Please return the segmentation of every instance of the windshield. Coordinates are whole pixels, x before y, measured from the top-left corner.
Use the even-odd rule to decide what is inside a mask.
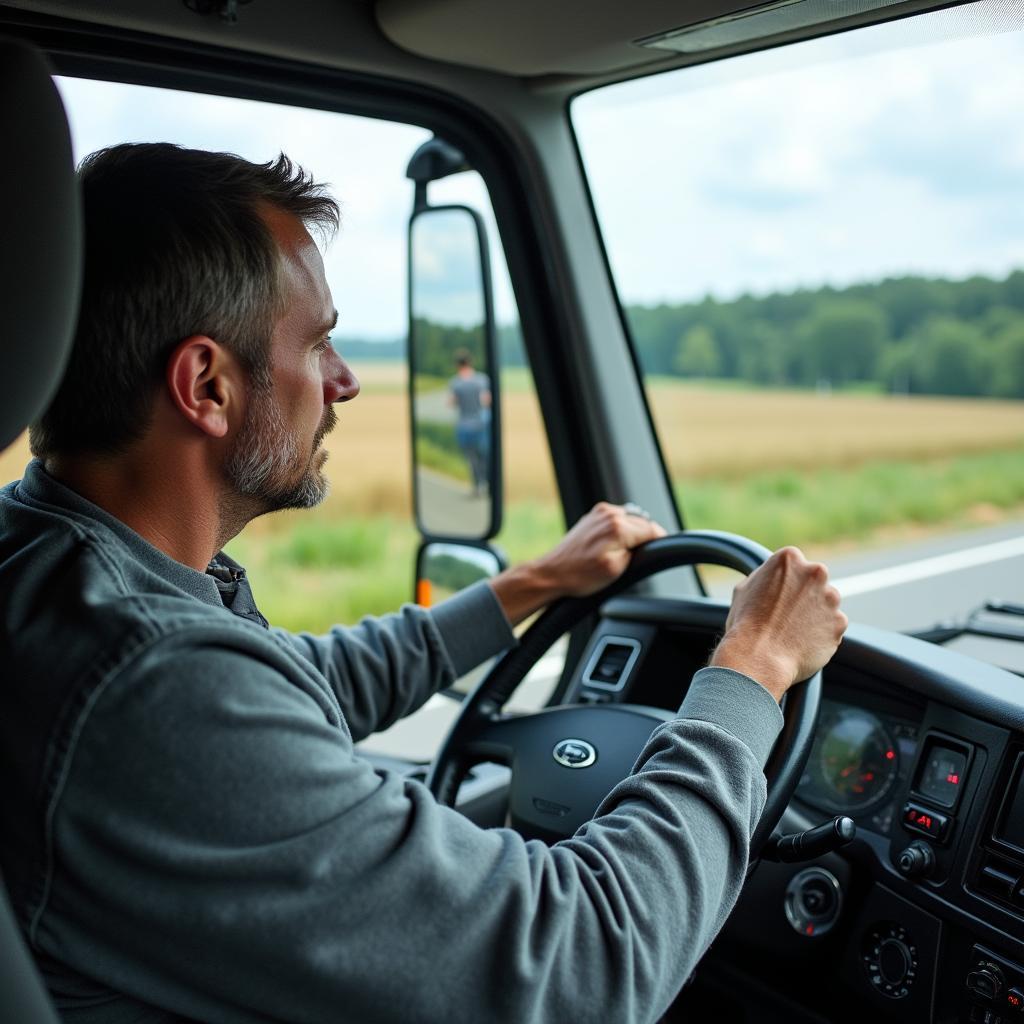
[[[681,512],[688,527],[725,529],[753,537],[770,547],[795,544],[830,563],[852,618],[906,630],[920,630],[996,597],[1024,603],[1024,207],[1024,33],[999,4],[980,3],[602,88],[574,101],[572,115],[603,236]]]

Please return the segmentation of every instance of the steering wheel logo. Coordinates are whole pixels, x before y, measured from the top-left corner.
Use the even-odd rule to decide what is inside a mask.
[[[565,767],[577,769],[585,768],[595,763],[597,759],[597,752],[594,746],[584,740],[573,738],[568,738],[560,741],[553,749],[552,755],[557,762]]]

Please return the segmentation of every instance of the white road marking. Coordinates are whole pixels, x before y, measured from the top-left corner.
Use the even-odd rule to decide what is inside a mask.
[[[1014,557],[1024,556],[1024,536],[923,559],[905,564],[859,574],[832,581],[843,597],[867,593]]]

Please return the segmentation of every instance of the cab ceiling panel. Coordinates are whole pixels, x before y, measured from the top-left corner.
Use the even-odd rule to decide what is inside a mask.
[[[533,79],[566,79],[580,82],[649,71],[702,60],[711,52],[717,57],[768,41],[782,41],[910,13],[935,5],[934,0],[681,0],[630,0],[626,2],[596,2],[589,0],[447,0],[378,0],[374,10],[382,32],[395,44],[422,57]]]
[[[379,0],[374,10],[383,33],[396,44],[420,56],[527,77],[550,75],[589,76],[665,63],[667,54],[638,45],[636,40],[752,7],[750,0],[738,3],[707,1],[681,3],[677,0],[633,0],[623,3],[580,0]]]
[[[216,11],[203,15],[190,8],[181,0],[0,0],[0,7],[72,20],[78,23],[145,33],[152,36],[210,45],[250,53],[360,72],[416,76],[424,63],[385,39],[374,18],[372,0],[241,0],[237,7],[237,20],[232,23]]]

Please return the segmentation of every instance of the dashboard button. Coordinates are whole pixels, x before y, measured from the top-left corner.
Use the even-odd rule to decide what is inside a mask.
[[[979,1006],[973,1006],[970,1019],[971,1024],[1004,1024],[1004,1019],[997,1014],[990,1008]]]
[[[932,810],[916,803],[908,803],[903,807],[902,822],[905,829],[926,835],[935,840],[941,842],[947,834],[951,820],[948,816]]]
[[[1002,972],[997,965],[984,961],[977,964],[973,970],[967,975],[966,986],[972,993],[981,998],[994,1001],[1000,996],[1004,985]]]
[[[1024,1014],[1024,991],[1017,987],[1013,987],[1006,993],[1005,1003],[1008,1010],[1015,1015],[1019,1015]]]

